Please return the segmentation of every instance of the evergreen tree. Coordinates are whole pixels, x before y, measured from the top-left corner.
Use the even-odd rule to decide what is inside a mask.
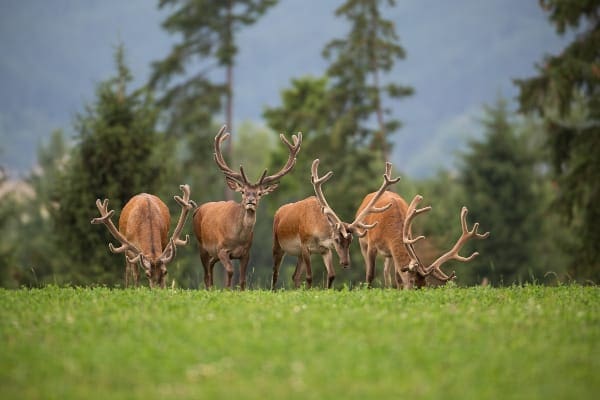
[[[161,178],[167,171],[169,158],[161,136],[155,130],[157,111],[152,98],[144,89],[127,93],[127,84],[132,78],[125,64],[123,47],[119,46],[116,53],[117,76],[99,85],[96,94],[97,98],[77,120],[76,129],[78,133],[76,146],[55,189],[58,207],[51,212],[59,248],[63,251],[70,263],[62,272],[61,278],[76,283],[108,283],[121,282],[124,260],[108,251],[107,244],[113,240],[107,230],[90,225],[90,220],[98,215],[95,203],[96,199],[110,198],[110,207],[118,212],[131,197],[140,192],[154,193],[165,199],[158,190],[161,186]],[[168,192],[173,192],[177,185],[164,189]]]
[[[384,114],[389,114],[389,110],[382,105],[386,97],[399,99],[414,93],[411,87],[399,85],[391,82],[384,84],[383,79],[386,73],[392,70],[396,61],[405,58],[405,51],[399,43],[399,38],[395,31],[394,22],[382,18],[384,5],[395,6],[395,0],[348,0],[336,10],[336,16],[347,18],[351,25],[351,30],[345,38],[332,40],[325,48],[323,53],[325,58],[332,61],[327,71],[332,83],[329,103],[338,117],[330,131],[336,141],[353,141],[366,142],[374,149],[380,151],[382,159],[388,160],[391,147],[389,137],[402,125],[398,119],[386,119]],[[372,127],[369,121],[376,119],[376,127]]]
[[[485,108],[485,116],[482,122],[486,133],[481,141],[474,140],[469,143],[469,150],[464,155],[461,173],[466,199],[466,205],[469,209],[468,221],[479,221],[483,230],[492,232],[487,240],[469,244],[480,252],[480,256],[472,261],[466,272],[473,274],[473,281],[487,278],[494,284],[508,284],[525,281],[540,274],[535,251],[542,220],[538,207],[540,200],[536,192],[535,156],[528,147],[526,138],[518,133],[508,111],[505,100],[499,100],[495,106]],[[458,212],[455,221],[458,221]]]
[[[589,0],[576,2],[565,0],[540,0],[541,5],[549,14],[550,19],[560,35],[570,30],[577,32],[576,38],[560,54],[546,57],[542,65],[538,66],[538,76],[515,81],[520,91],[520,105],[523,112],[540,115],[544,119],[551,162],[556,178],[557,195],[553,207],[559,210],[564,217],[565,223],[576,230],[577,241],[571,250],[575,257],[571,270],[575,277],[600,281],[600,209],[600,179],[600,157],[600,109],[600,0]]]
[[[237,50],[235,34],[243,27],[255,23],[268,9],[276,4],[277,0],[159,0],[159,8],[170,7],[173,11],[163,23],[163,28],[172,34],[181,34],[181,39],[164,59],[153,64],[153,73],[150,80],[151,87],[165,90],[159,103],[169,109],[167,132],[171,135],[185,138],[190,142],[185,147],[191,150],[185,155],[184,169],[190,173],[195,181],[202,182],[203,187],[211,186],[207,184],[218,179],[213,175],[205,178],[207,171],[215,171],[212,167],[212,143],[216,130],[211,124],[214,115],[223,111],[229,131],[233,133],[233,71]],[[224,79],[215,78],[214,67],[225,69]],[[231,141],[227,141],[225,152],[231,158],[232,154]],[[225,189],[226,196],[231,198],[231,191]],[[190,65],[195,72],[188,75]]]

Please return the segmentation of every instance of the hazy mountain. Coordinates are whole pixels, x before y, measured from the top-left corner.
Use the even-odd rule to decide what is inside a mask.
[[[407,59],[400,63],[390,78],[415,87],[416,95],[393,106],[394,113],[406,124],[397,135],[393,161],[397,169],[415,176],[423,176],[453,164],[453,152],[463,147],[466,139],[481,132],[476,119],[483,103],[492,103],[499,94],[512,100],[516,93],[511,78],[532,76],[535,64],[544,54],[558,52],[568,40],[556,35],[536,1],[510,0],[404,0],[399,0],[396,8],[389,10],[388,17],[396,22],[401,41],[407,52]],[[0,4],[0,138],[0,164],[14,171],[27,171],[35,161],[37,145],[48,138],[52,129],[61,128],[70,132],[74,116],[83,110],[86,102],[93,101],[95,85],[114,74],[113,55],[115,46],[120,40],[126,45],[127,61],[136,79],[134,85],[142,85],[148,77],[151,62],[163,58],[172,40],[159,25],[169,10],[158,11],[156,2],[144,0],[115,1],[71,0],[3,0]],[[240,52],[235,72],[235,116],[237,121],[252,120],[260,123],[263,106],[279,104],[279,91],[288,86],[291,78],[309,74],[321,75],[326,66],[320,52],[329,40],[343,35],[347,27],[343,21],[335,18],[333,12],[342,1],[283,0],[255,25],[241,32],[239,39]]]

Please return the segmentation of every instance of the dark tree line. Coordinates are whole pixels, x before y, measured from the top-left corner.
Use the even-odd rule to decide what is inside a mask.
[[[117,215],[127,200],[138,192],[156,193],[177,213],[172,197],[181,183],[189,183],[196,203],[232,197],[212,159],[213,136],[225,121],[232,127],[233,70],[237,53],[236,36],[242,28],[257,22],[277,1],[163,0],[158,6],[172,10],[162,27],[181,38],[165,58],[154,63],[149,84],[139,89],[130,88],[131,77],[122,45],[115,51],[116,75],[99,85],[94,99],[75,120],[75,142],[68,145],[59,130],[38,153],[39,166],[26,180],[34,195],[3,194],[0,204],[0,226],[5,234],[0,247],[0,279],[3,286],[58,284],[122,284],[124,260],[108,251],[109,233],[89,223],[97,214],[95,198],[108,198]],[[461,284],[476,284],[486,279],[494,284],[577,279],[598,281],[598,191],[600,136],[598,131],[598,20],[599,2],[541,1],[559,33],[578,28],[579,36],[558,56],[548,56],[536,77],[515,81],[520,90],[521,115],[511,111],[505,99],[484,107],[481,139],[471,141],[459,159],[456,172],[442,171],[433,178],[415,181],[402,174],[402,165],[394,165],[395,173],[404,177],[393,189],[409,200],[419,192],[434,209],[413,228],[429,238],[419,249],[427,261],[446,251],[460,233],[459,211],[462,204],[470,208],[469,221],[479,221],[491,238],[471,244],[481,255],[469,265],[454,265]],[[384,18],[393,0],[346,0],[335,12],[349,23],[347,35],[324,44],[323,56],[330,64],[321,77],[295,77],[282,92],[280,105],[266,109],[263,116],[269,129],[261,129],[246,123],[234,128],[229,165],[244,164],[252,179],[266,167],[272,170],[283,164],[287,155],[274,134],[303,132],[303,144],[294,171],[283,179],[279,188],[259,206],[249,273],[249,286],[268,287],[271,270],[272,215],[280,205],[312,195],[310,163],[320,157],[322,170],[334,170],[334,177],[323,187],[329,202],[343,220],[351,220],[364,195],[377,188],[391,149],[391,137],[402,125],[390,112],[390,104],[414,93],[412,88],[393,80],[393,67],[406,56],[393,22]],[[169,266],[169,277],[182,287],[201,287],[201,266],[194,242],[178,251],[176,261]],[[338,285],[364,282],[363,262],[356,244],[352,254],[353,268],[338,275]],[[281,279],[288,282],[293,268],[283,265]],[[321,262],[315,258],[315,283],[320,282]],[[0,188],[7,182],[1,174]]]

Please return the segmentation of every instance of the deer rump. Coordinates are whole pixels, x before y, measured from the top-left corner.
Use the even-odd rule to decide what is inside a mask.
[[[130,199],[123,209],[119,218],[119,230],[129,241],[137,246],[144,254],[151,255],[154,259],[159,257],[168,242],[168,232],[170,225],[171,219],[168,207],[157,196],[145,193],[141,193]]]
[[[375,203],[375,207],[380,207],[391,203],[389,208],[381,213],[367,215],[365,219],[366,224],[378,223],[374,228],[369,230],[365,236],[359,239],[360,248],[365,262],[366,274],[366,281],[370,285],[375,275],[375,262],[378,255],[384,257],[384,277],[386,286],[390,286],[392,282],[389,274],[393,273],[410,264],[410,257],[399,234],[403,228],[407,213],[408,205],[404,199],[394,192],[386,191]],[[357,215],[361,212],[375,194],[375,192],[367,195],[357,210]],[[396,276],[395,284],[402,283],[402,276]],[[409,277],[404,275],[405,280]]]

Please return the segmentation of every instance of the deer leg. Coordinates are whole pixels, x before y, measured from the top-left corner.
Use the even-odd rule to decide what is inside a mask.
[[[304,266],[306,269],[306,281],[307,287],[309,290],[312,286],[312,273],[310,257],[310,252],[306,249],[302,249],[302,252],[301,257],[303,261]]]
[[[271,290],[275,290],[275,288],[278,278],[279,271],[283,258],[285,254],[283,250],[275,238],[273,246],[273,273],[271,286]]]
[[[218,258],[226,270],[225,287],[231,289],[234,271],[233,265],[230,258],[228,250],[223,249],[218,252]]]
[[[250,255],[248,250],[240,259],[240,288],[241,290],[245,290],[246,282],[246,276],[247,266],[249,262],[249,259]]]
[[[384,267],[383,271],[385,288],[386,287],[388,288],[392,286],[392,272],[393,270],[395,275],[395,272],[396,274],[394,265],[393,260],[391,257],[385,257],[384,260]],[[397,282],[395,278],[396,286],[397,288]]]
[[[210,287],[213,287],[214,285],[214,268],[215,264],[219,261],[219,259],[215,257],[211,257],[209,261],[209,283]]]
[[[300,285],[300,279],[303,269],[303,264],[302,255],[298,255],[297,261],[295,269],[292,278],[296,289],[298,289]]]
[[[135,263],[131,263],[130,268],[133,273],[133,279],[135,287],[138,287],[139,285],[139,266],[137,262]]]
[[[333,256],[331,250],[328,249],[322,254],[324,263],[327,271],[328,277],[327,284],[327,288],[330,289],[335,278],[335,270],[333,266]]]
[[[126,289],[129,285],[129,276],[131,273],[130,268],[130,264],[126,258],[125,262],[125,266],[124,283]]]
[[[126,256],[125,260],[126,262],[125,283],[125,287],[129,287],[130,283],[129,281],[130,277],[133,278],[133,285],[138,288],[139,280],[139,275],[138,264],[129,262],[127,257],[132,258],[136,255],[130,252],[126,252]]]
[[[209,267],[210,261],[210,257],[208,252],[201,250],[200,253],[200,257],[204,272],[204,279],[205,287],[208,291],[212,285],[211,278],[211,273]]]
[[[375,263],[377,254],[375,249],[367,249],[366,254],[365,260],[366,276],[366,281],[369,288],[372,286],[372,282],[375,276]]]

